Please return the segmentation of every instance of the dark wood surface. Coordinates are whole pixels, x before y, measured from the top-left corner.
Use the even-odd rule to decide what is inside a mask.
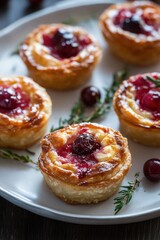
[[[67,239],[65,240],[81,240],[85,239],[90,240],[118,239],[127,240],[160,240],[160,218],[158,218],[142,222],[136,223],[117,225],[110,225],[96,226],[79,224],[75,224],[67,223],[45,218],[32,213],[16,206],[4,199],[0,197],[0,240],[25,240],[29,239],[30,240],[35,239],[42,240],[46,239],[59,240]],[[29,6],[28,1],[26,0],[0,0],[0,29],[6,26],[20,18],[30,13],[54,4],[58,0],[44,0],[42,5],[38,8]],[[8,4],[4,4],[4,2],[8,2]]]

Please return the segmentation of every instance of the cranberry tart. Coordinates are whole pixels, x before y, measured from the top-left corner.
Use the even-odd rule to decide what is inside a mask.
[[[99,61],[102,53],[101,49],[99,45],[93,37],[80,27],[76,27],[62,24],[55,24],[51,25],[44,25],[40,26],[28,35],[28,36],[24,42],[20,47],[20,54],[29,71],[30,76],[37,82],[44,87],[53,89],[58,90],[64,90],[73,89],[78,87],[86,82],[91,74],[93,70]]]
[[[131,2],[112,5],[101,14],[100,19],[100,24],[102,32],[106,40],[114,53],[120,58],[126,62],[129,63],[142,66],[153,64],[160,60],[160,6],[150,2],[144,1],[134,1],[136,2]]]
[[[37,84],[31,79],[26,77],[20,76],[15,77],[8,77],[0,78],[0,147],[9,147],[17,149],[24,149],[28,147],[36,142],[44,135],[47,123],[49,118],[51,114],[51,102],[50,98],[44,89]]]
[[[160,147],[160,73],[147,73],[149,74],[138,75],[130,77],[128,80],[124,81],[116,92],[114,96],[113,102],[114,108],[119,118],[122,130],[125,135],[130,138],[136,142],[149,146]]]
[[[131,156],[128,148],[128,144],[126,138],[123,138],[121,134],[110,128],[107,128],[97,124],[87,123],[81,123],[68,126],[66,128],[58,130],[45,136],[41,141],[42,151],[39,158],[39,167],[47,183],[51,189],[58,197],[71,204],[82,204],[97,203],[108,198],[116,192],[120,184],[127,173],[131,165]]]

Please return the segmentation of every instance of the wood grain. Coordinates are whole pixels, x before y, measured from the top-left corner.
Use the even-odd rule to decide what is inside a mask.
[[[13,239],[17,240],[28,239],[30,240],[34,239],[42,240],[46,239],[67,240],[90,240],[88,239],[96,240],[113,239],[124,240],[160,240],[160,218],[158,218],[147,221],[137,223],[117,225],[104,225],[100,226],[84,225],[67,223],[45,218],[34,214],[16,206],[1,198],[0,199],[0,240],[9,240]]]

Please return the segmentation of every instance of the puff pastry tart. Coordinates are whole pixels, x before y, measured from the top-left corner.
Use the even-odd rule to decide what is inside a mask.
[[[160,73],[147,73],[149,74],[138,75],[130,77],[128,80],[124,81],[120,87],[116,92],[114,96],[113,103],[116,112],[119,118],[122,130],[125,135],[135,141],[142,144],[156,147],[160,147]]]
[[[91,73],[94,68],[99,61],[101,57],[102,52],[100,47],[93,37],[80,27],[75,27],[67,25],[61,24],[54,24],[52,25],[44,25],[40,26],[31,33],[29,35],[21,46],[20,49],[20,54],[29,71],[30,76],[37,82],[44,87],[53,89],[58,90],[64,90],[73,89],[83,84],[88,80]]]
[[[144,1],[135,1],[135,2],[116,4],[118,5],[113,5],[104,11],[100,17],[100,24],[102,32],[106,40],[114,53],[120,58],[126,62],[129,63],[142,66],[153,64],[160,60],[160,7],[157,5],[150,2]]]
[[[37,84],[29,78],[21,76],[11,77],[0,78],[0,147],[9,147],[17,149],[24,149],[28,147],[38,141],[44,134],[48,120],[51,114],[51,102],[50,98],[44,89]]]
[[[131,156],[128,147],[127,140],[119,133],[110,128],[107,128],[97,124],[85,123],[80,124],[75,124],[49,134],[41,140],[42,150],[39,160],[39,167],[47,183],[51,189],[58,197],[71,204],[84,204],[95,203],[107,199],[116,192],[120,184],[127,173],[131,165]]]

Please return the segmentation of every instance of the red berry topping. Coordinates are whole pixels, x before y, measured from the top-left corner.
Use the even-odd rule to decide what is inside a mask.
[[[3,108],[10,110],[12,110],[16,108],[17,108],[19,101],[17,97],[17,94],[13,88],[2,88],[0,91],[0,107]]]
[[[0,88],[0,112],[3,113],[19,113],[29,105],[29,101],[30,101],[27,95],[20,87],[4,86],[1,85]]]
[[[139,34],[143,34],[147,36],[152,34],[152,31],[156,29],[156,28],[154,25],[154,23],[152,23],[152,26],[150,21],[147,21],[146,17],[144,17],[144,15],[139,13],[136,9],[130,9],[132,10],[126,9],[121,9],[115,17],[113,21],[115,25],[119,26],[120,27],[125,31],[128,31],[132,33]]]
[[[100,92],[98,88],[94,86],[88,86],[90,87],[85,87],[87,88],[82,89],[81,94],[81,99],[86,106],[92,106],[96,104],[99,100],[101,96]]]
[[[88,133],[87,134],[85,129],[84,128],[84,133],[80,134],[75,140],[74,142],[65,144],[64,146],[60,148],[57,152],[60,157],[62,157],[61,160],[62,164],[68,163],[75,164],[75,165],[77,168],[77,173],[80,179],[81,178],[82,178],[86,176],[86,175],[97,162],[97,160],[94,155],[94,151],[95,151],[98,149],[100,149],[100,145],[92,135]]]
[[[73,33],[68,31],[64,29],[58,29],[54,35],[53,38],[53,43],[56,48],[58,53],[61,58],[68,58],[73,57],[77,55],[80,49],[79,48],[79,44],[76,38],[73,34]]]
[[[53,48],[54,47],[53,44],[53,40],[51,36],[46,34],[43,34],[43,45],[47,46],[49,48]]]
[[[120,26],[124,21],[126,17],[128,18],[132,16],[132,15],[131,11],[130,11],[126,9],[120,9],[117,14],[114,18],[113,21],[115,25],[119,25]]]
[[[141,110],[145,110],[146,111],[151,112],[155,120],[160,120],[160,87],[156,87],[155,83],[154,83],[149,80],[147,80],[146,76],[142,76],[140,75],[134,80],[133,85],[135,86],[136,90],[136,94],[135,99],[138,104],[139,105]],[[155,82],[157,78],[158,80],[158,75],[154,76]]]
[[[63,42],[72,41],[76,41],[75,37],[72,32],[67,31],[66,29],[61,28],[59,29],[55,32],[55,33],[53,37],[53,43],[58,46],[60,43],[60,46]]]
[[[84,133],[80,135],[79,135],[73,144],[73,149],[72,147],[73,153],[74,153],[78,155],[87,155],[92,153],[96,150],[100,148],[100,145],[93,136],[88,133]]]
[[[53,36],[48,35],[44,34],[43,37],[43,45],[44,45],[51,49],[51,51],[52,55],[58,59],[64,59],[74,57],[85,47],[91,43],[91,40],[87,37],[79,38],[76,36],[71,32],[65,29],[61,28],[60,28],[56,30]]]
[[[155,90],[157,89],[153,89],[143,95],[141,101],[141,103],[140,103],[143,109],[149,111],[157,111],[155,110],[160,109],[160,91]]]
[[[154,159],[149,159],[149,160],[145,162],[143,169],[144,174],[148,180],[149,179],[151,181],[159,181],[160,179],[160,159],[152,158]]]
[[[154,87],[154,84],[151,82],[146,80],[146,77],[142,76],[143,75],[138,75],[135,80],[134,82],[134,86],[136,86],[138,90],[139,89],[143,89],[141,88],[146,89],[151,89],[149,88]]]
[[[135,15],[136,16],[132,15],[134,16],[127,18],[126,17],[123,23],[121,24],[121,28],[126,31],[128,31],[134,33],[139,34],[143,32],[143,28],[139,17]]]

